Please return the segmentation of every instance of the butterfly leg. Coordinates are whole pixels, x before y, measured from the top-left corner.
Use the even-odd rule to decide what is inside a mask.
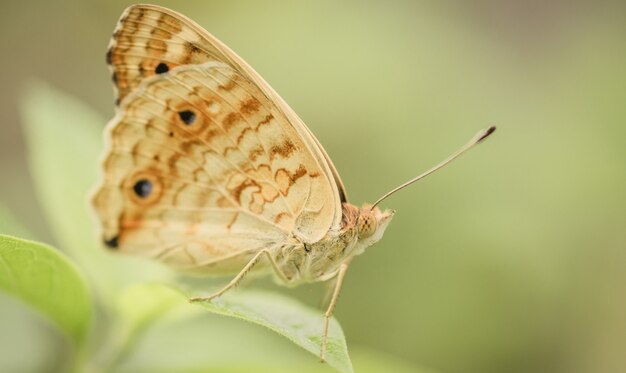
[[[263,249],[257,253],[229,283],[220,290],[209,296],[205,297],[193,297],[189,299],[190,302],[209,301],[215,298],[220,296],[230,289],[236,286],[247,273],[252,269],[255,264],[257,264],[262,255],[267,255],[274,269],[282,279],[286,282],[288,282],[287,278],[281,270],[268,249]]]
[[[331,317],[339,295],[340,291],[346,272],[348,268],[348,263],[342,263],[339,268],[337,275],[334,289],[331,300],[325,315],[324,330],[323,329],[322,343],[320,357],[321,361],[324,362],[324,357],[326,350],[329,325],[330,317]]]
[[[319,303],[319,308],[322,309],[325,305],[329,304],[332,294],[333,294],[337,279],[335,275],[335,277],[327,281],[324,286],[325,287],[323,295]]]

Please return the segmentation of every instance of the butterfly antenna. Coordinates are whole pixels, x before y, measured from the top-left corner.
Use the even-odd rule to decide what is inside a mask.
[[[448,164],[465,152],[481,142],[494,132],[496,129],[495,125],[482,130],[475,135],[470,141],[437,165],[416,177],[404,183],[388,192],[377,200],[372,206],[371,209],[372,209],[385,199],[395,193],[405,188],[419,180],[427,176]]]

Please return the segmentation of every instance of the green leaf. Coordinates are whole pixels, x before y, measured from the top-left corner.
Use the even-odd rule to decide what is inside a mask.
[[[213,313],[241,319],[267,328],[283,336],[316,356],[320,355],[324,316],[322,311],[312,309],[292,299],[276,293],[247,290],[238,290],[238,291],[213,300],[209,302],[197,302],[198,305]],[[348,353],[345,337],[340,325],[335,319],[331,318],[330,323],[327,348],[325,359],[328,364],[343,373],[351,373],[353,369]],[[188,298],[190,294],[182,293]]]
[[[92,306],[88,290],[83,278],[74,265],[59,252],[51,247],[38,243],[8,236],[0,235],[0,289],[30,305],[51,320],[74,341],[78,343],[85,337],[92,311]]]
[[[184,319],[190,315],[197,314],[197,310],[189,305],[179,294],[171,288],[160,284],[148,283],[142,283],[129,286],[122,290],[112,308],[115,321],[109,329],[104,346],[90,362],[90,370],[99,371],[119,371],[118,366],[132,354],[137,344],[147,329],[162,321],[166,316],[170,319]],[[178,312],[172,312],[178,308]],[[175,313],[178,317],[172,317]]]
[[[124,322],[135,327],[143,327],[151,323],[176,308],[183,308],[188,312],[192,312],[196,310],[190,307],[188,302],[181,298],[179,293],[164,285],[153,283],[143,283],[127,287],[120,293],[117,304],[117,313]]]
[[[238,290],[210,303],[189,304],[187,294],[168,285],[144,284],[127,289],[118,302],[118,310],[126,325],[121,330],[135,330],[141,333],[125,333],[133,339],[131,343],[121,341],[123,356],[107,366],[118,372],[204,372],[239,371],[280,372],[299,371],[328,373],[336,369],[342,372],[353,372],[347,352],[345,339],[338,323],[332,319],[330,334],[331,336],[327,364],[320,364],[318,356],[323,322],[323,312],[313,310],[285,296],[263,291]],[[263,326],[287,338],[277,338],[263,328],[252,327],[248,324],[239,322],[241,319]],[[231,316],[228,318],[216,317],[212,314]]]
[[[76,99],[40,81],[32,81],[26,88],[22,97],[20,109],[25,132],[30,170],[33,176],[35,189],[56,239],[63,249],[69,251],[72,256],[82,260],[88,255],[88,251],[95,249],[95,235],[92,220],[88,210],[87,197],[89,190],[96,184],[99,152],[102,146],[101,132],[106,119]]]

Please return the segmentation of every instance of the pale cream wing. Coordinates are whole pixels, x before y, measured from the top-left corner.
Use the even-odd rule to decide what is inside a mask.
[[[323,148],[303,122],[275,91],[242,59],[225,45],[198,24],[181,14],[160,6],[139,4],[131,6],[125,10],[114,33],[107,55],[107,61],[111,67],[118,96],[117,103],[135,89],[147,77],[165,73],[176,66],[202,63],[213,60],[228,64],[257,85],[260,89],[277,107],[281,111],[316,157],[321,165],[325,174],[334,181],[335,197],[334,226],[338,227],[341,217],[341,203],[347,201],[347,194],[338,172]]]
[[[332,224],[335,205],[333,185],[316,158],[282,112],[254,83],[228,65],[216,61],[199,65],[181,66],[164,75],[149,79],[124,100],[120,111],[108,126],[109,150],[103,164],[104,181],[92,201],[102,224],[104,242],[120,251],[158,257],[178,267],[206,267],[220,262],[219,271],[237,270],[257,250],[284,244],[294,235],[307,242],[315,242],[325,234]]]

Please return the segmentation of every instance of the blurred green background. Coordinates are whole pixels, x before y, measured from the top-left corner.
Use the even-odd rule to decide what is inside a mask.
[[[626,370],[626,97],[626,3],[594,1],[345,1],[157,1],[190,17],[226,43],[252,65],[301,116],[328,151],[344,180],[352,203],[372,202],[381,194],[442,159],[481,128],[496,123],[498,130],[491,139],[450,167],[385,201],[382,206],[398,210],[383,240],[356,260],[349,273],[335,314],[345,330],[350,351],[374,351],[405,367],[426,367],[440,373],[505,372],[622,372]],[[3,1],[0,5],[1,80],[0,119],[0,202],[38,239],[59,246],[46,222],[29,172],[19,105],[25,85],[35,77],[80,99],[107,118],[113,115],[112,87],[103,56],[118,17],[130,1]],[[33,372],[59,365],[59,339],[48,326],[16,302],[3,296],[0,300],[0,365]],[[268,331],[213,316],[204,339],[197,335],[189,344],[212,346],[217,330],[224,345],[242,339],[241,355],[280,360],[302,352]],[[160,343],[143,344],[136,359],[166,355],[181,329],[161,331]],[[318,304],[321,291],[317,285],[285,291],[311,305]]]

